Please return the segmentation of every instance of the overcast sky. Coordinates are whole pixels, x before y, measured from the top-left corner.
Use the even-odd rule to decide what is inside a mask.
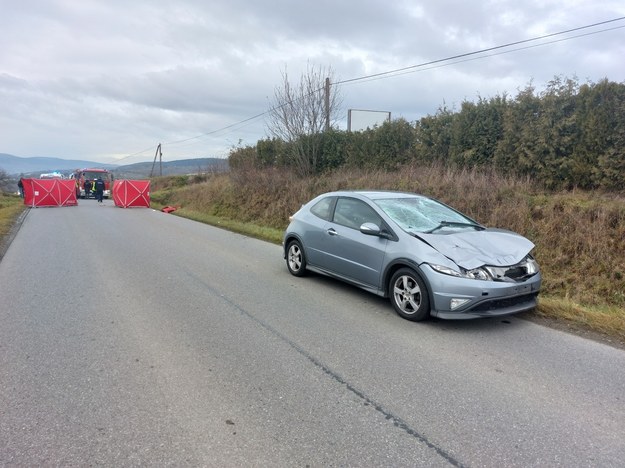
[[[285,71],[296,82],[308,66],[332,68],[336,82],[411,67],[407,72],[340,85],[344,117],[339,124],[345,130],[348,108],[391,111],[393,118],[403,117],[411,122],[436,111],[442,105],[457,109],[462,101],[507,94],[513,97],[531,81],[539,92],[556,76],[596,82],[604,78],[625,83],[625,19],[431,66],[414,67],[421,64],[625,17],[625,0],[345,0],[227,0],[0,0],[0,152],[22,157],[45,156],[123,164],[153,160],[157,144],[162,143],[163,160],[204,157],[226,157],[234,145],[252,145],[268,134],[264,117],[242,122],[268,110]]]

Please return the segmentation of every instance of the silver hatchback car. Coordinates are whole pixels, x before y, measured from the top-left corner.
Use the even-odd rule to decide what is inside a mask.
[[[511,231],[487,228],[443,203],[419,194],[382,191],[341,191],[323,194],[304,205],[293,215],[284,235],[284,256],[290,274],[301,276],[309,270],[337,278],[384,297],[389,297],[397,313],[407,320],[418,321],[433,316],[449,319],[460,319],[513,314],[535,308],[541,283],[539,267],[531,254],[534,244],[524,237]]]

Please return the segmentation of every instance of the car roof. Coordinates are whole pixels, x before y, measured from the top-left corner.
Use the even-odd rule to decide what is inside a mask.
[[[429,198],[422,195],[415,193],[395,191],[377,190],[345,190],[343,191],[337,191],[324,194],[324,196],[353,196],[355,195],[372,200],[406,198]]]

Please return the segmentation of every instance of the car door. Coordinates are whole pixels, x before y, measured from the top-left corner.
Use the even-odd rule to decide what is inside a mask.
[[[338,197],[332,220],[325,224],[325,232],[326,238],[324,244],[325,253],[324,258],[326,264],[325,268],[343,277],[368,286],[378,287],[388,239],[376,236],[363,234],[360,230],[361,225],[368,222],[380,226],[383,222],[380,216],[367,204],[361,200],[349,197]]]
[[[328,245],[328,232],[327,234],[328,223],[332,218],[334,208],[336,201],[336,197],[325,197],[312,206],[309,214],[304,213],[302,216],[302,223],[304,227],[301,231],[303,243],[305,248],[307,264],[324,269],[328,269],[329,259],[329,255],[327,251]]]

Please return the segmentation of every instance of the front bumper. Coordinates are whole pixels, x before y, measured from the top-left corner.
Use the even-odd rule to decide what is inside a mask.
[[[103,197],[108,198],[110,198],[111,192],[110,194],[110,190],[104,190],[103,193]],[[85,199],[86,193],[84,189],[80,189],[80,197]],[[95,192],[94,191],[90,191],[90,196],[95,196]]]
[[[466,319],[482,317],[510,315],[533,309],[537,304],[537,298],[542,280],[540,272],[522,282],[484,281],[455,277],[436,272],[428,266],[423,266],[422,270],[429,284],[431,295],[431,315],[447,319]],[[453,309],[452,302],[464,302],[459,306]]]

